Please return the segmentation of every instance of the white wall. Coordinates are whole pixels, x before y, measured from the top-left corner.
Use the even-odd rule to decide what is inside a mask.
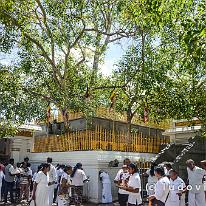
[[[37,153],[30,153],[29,157],[34,169],[38,164],[46,161],[47,157],[53,157],[53,164],[61,163],[65,164],[69,164],[73,166],[80,161],[83,165],[83,167],[87,175],[90,176],[90,182],[88,183],[89,191],[89,200],[95,203],[99,203],[101,199],[101,184],[99,180],[99,171],[103,169],[107,171],[110,175],[112,182],[119,168],[111,168],[107,166],[109,162],[115,159],[119,160],[121,166],[123,161],[126,157],[130,158],[132,161],[136,161],[141,158],[142,159],[149,160],[156,155],[155,154],[143,153],[128,153],[124,152],[104,151],[76,151],[72,152],[59,152]],[[117,188],[112,184],[113,199],[117,199]]]
[[[11,154],[11,158],[14,158],[15,162],[15,163],[20,162],[22,162],[23,161],[25,157],[29,156],[30,154],[29,150],[31,150],[32,141],[32,137],[14,136],[16,137],[12,137],[9,139],[12,139]]]

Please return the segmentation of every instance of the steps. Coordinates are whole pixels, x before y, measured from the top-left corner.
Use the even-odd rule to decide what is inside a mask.
[[[196,165],[198,166],[202,166],[200,165],[200,161],[206,159],[206,139],[200,136],[195,136],[195,137],[188,140],[189,142],[189,143],[181,152],[176,158],[174,162],[173,167],[178,171],[180,176],[184,179],[186,180],[187,179],[186,162],[188,159],[192,159],[194,160]]]
[[[174,143],[169,143],[171,144],[167,144],[165,148],[161,150],[161,152],[155,157],[154,162],[157,164],[159,164],[163,162],[174,162],[174,161],[178,155],[179,155],[186,145],[184,144],[180,144],[182,145],[178,144],[178,145]]]
[[[206,159],[206,139],[200,136],[196,136],[194,137],[189,139],[187,144],[174,144],[176,143],[167,144],[165,148],[161,150],[161,152],[157,155],[153,161],[158,164],[162,163],[163,162],[172,162],[173,164],[173,168],[177,170],[180,176],[181,177],[185,180],[187,179],[186,162],[189,159],[193,159],[198,167],[199,165],[200,167],[200,161]]]

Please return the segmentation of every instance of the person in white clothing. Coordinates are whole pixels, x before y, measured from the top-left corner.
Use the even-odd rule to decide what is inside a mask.
[[[9,162],[9,163],[4,169],[5,178],[4,181],[4,202],[7,203],[7,201],[8,191],[10,194],[10,199],[12,203],[14,202],[13,191],[14,186],[15,182],[15,177],[18,173],[19,176],[20,172],[19,170],[14,164],[14,159],[10,159]]]
[[[53,202],[58,202],[56,201],[57,199],[58,192],[59,188],[59,185],[61,178],[64,173],[65,165],[60,165],[58,163],[56,167],[57,181],[54,186],[55,190],[54,188],[54,197]]]
[[[59,185],[58,198],[57,197],[58,201],[58,206],[68,206],[70,202],[69,199],[70,195],[71,196],[70,192],[71,194],[71,180],[70,176],[72,172],[72,167],[70,166],[65,166]]]
[[[39,171],[35,179],[33,191],[33,195],[32,198],[35,202],[35,206],[49,206],[49,177],[48,173],[50,169],[50,164],[44,163],[42,166],[42,167],[41,171]]]
[[[82,168],[82,164],[81,163],[77,163],[73,170],[72,174],[70,175],[72,183],[72,198],[75,205],[81,205],[82,201],[83,192],[83,188],[84,182],[88,179],[85,173]]]
[[[165,176],[164,168],[162,167],[156,167],[155,170],[155,175],[158,179],[158,180],[155,186],[155,191],[154,195],[149,196],[149,201],[152,201],[152,205],[155,206],[165,206],[165,201],[166,203],[169,194],[170,186],[170,182],[167,176]]]
[[[206,171],[201,168],[197,167],[192,159],[188,159],[186,163],[187,167],[188,177],[188,182],[191,189],[192,190],[189,190],[188,200],[189,206],[204,206],[206,205],[205,198],[204,188],[203,179],[206,174]]]
[[[129,167],[128,165],[128,170],[130,174],[129,181],[125,185],[121,185],[118,187],[129,192],[128,202],[128,206],[131,206],[142,205],[142,200],[140,192],[141,192],[141,182],[140,178],[136,164],[132,163],[130,163]]]
[[[1,194],[2,185],[4,177],[3,168],[0,164],[0,203],[2,201]]]
[[[203,183],[204,181],[204,184],[205,198],[206,200],[206,175],[205,173],[204,179]],[[201,164],[204,170],[206,171],[206,160],[202,160],[204,161],[201,161]]]
[[[39,171],[40,171],[42,167],[43,166],[39,165],[36,172],[34,173],[32,177],[32,181],[34,182]]]
[[[56,169],[52,164],[52,158],[48,157],[47,159],[47,163],[50,165],[50,169],[48,174],[49,176],[49,206],[53,206],[52,205],[54,197],[54,194],[55,184],[57,181],[57,176]]]
[[[130,175],[128,171],[128,165],[123,165],[121,171],[120,169],[116,176],[114,180],[114,183],[118,186],[127,184],[127,183],[129,179]],[[123,190],[119,188],[118,195],[118,201],[120,205],[121,206],[126,206],[127,204],[129,193],[128,191],[124,190]]]
[[[111,181],[108,173],[104,171],[100,171],[99,176],[102,183],[102,203],[112,203],[112,199],[111,186]]]
[[[185,206],[185,193],[183,193],[184,190],[186,186],[184,182],[178,175],[176,171],[172,169],[169,174],[170,178],[170,190],[168,198],[166,202],[165,206]]]
[[[21,174],[20,183],[20,197],[22,200],[25,199],[28,201],[29,201],[29,188],[31,180],[32,175],[31,174],[30,168],[28,166],[27,168],[27,163],[25,162],[23,162],[20,169],[21,169],[21,171],[20,176]]]
[[[170,177],[170,172],[172,169],[172,165],[169,163],[165,163],[164,165],[165,175],[169,178],[170,178],[169,175]]]
[[[147,170],[145,174],[143,175],[147,177],[148,177],[148,182],[146,186],[147,191],[147,195],[150,196],[154,194],[155,184],[157,183],[158,179],[155,175],[154,170],[157,165],[156,163],[152,163],[151,168]]]
[[[205,171],[206,169],[206,160],[202,160],[201,163],[202,166]]]

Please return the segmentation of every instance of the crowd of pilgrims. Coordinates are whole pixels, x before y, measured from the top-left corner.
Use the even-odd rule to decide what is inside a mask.
[[[0,201],[7,203],[8,193],[10,194],[10,199],[11,203],[17,201],[25,201],[36,206],[50,206],[56,202],[58,206],[75,205],[81,205],[83,196],[83,184],[89,180],[84,171],[81,163],[77,163],[74,168],[69,165],[58,165],[55,167],[52,163],[52,158],[47,157],[47,162],[38,166],[38,170],[32,175],[31,165],[28,158],[25,158],[23,163],[14,164],[14,159],[10,159],[9,163],[5,165],[0,164]],[[206,204],[205,188],[206,166],[206,160],[201,162],[203,168],[197,167],[192,159],[187,160],[186,164],[188,176],[188,181],[184,182],[178,175],[177,171],[173,169],[171,164],[167,163],[163,165],[157,165],[154,163],[151,164],[151,168],[141,175],[135,163],[131,163],[130,159],[125,159],[122,168],[118,171],[114,181],[115,184],[118,189],[118,201],[121,206],[133,206],[142,205],[142,182],[140,178],[147,177],[148,181],[146,186],[149,203],[150,206],[185,206],[185,197],[188,192],[188,206],[205,206]],[[111,182],[110,177],[107,171],[101,170],[99,173],[100,180],[102,184],[102,203],[112,203]]]
[[[42,163],[38,168],[36,172],[32,174],[31,164],[29,162],[29,158],[25,158],[24,161],[25,162],[14,164],[14,159],[10,159],[8,164],[4,165],[0,163],[0,202],[9,203],[24,202],[30,205],[41,206],[51,206],[54,202],[61,206],[69,205],[69,203],[76,205],[82,205],[83,187],[84,183],[89,181],[89,180],[84,171],[81,163],[78,163],[73,167],[69,165],[60,165],[54,166],[52,163],[52,158],[48,157],[46,163]],[[10,197],[10,202],[7,201],[9,193]]]
[[[206,196],[205,191],[206,187],[205,183],[206,173],[206,160],[202,161],[202,168],[196,166],[194,160],[187,160],[186,164],[188,176],[187,182],[185,182],[178,176],[178,172],[174,169],[170,163],[166,163],[158,165],[154,163],[151,164],[151,168],[144,173],[140,173],[138,169],[136,164],[131,163],[129,159],[125,159],[122,167],[118,172],[114,180],[114,182],[119,189],[118,194],[118,199],[120,206],[136,206],[143,205],[142,196],[143,196],[142,187],[142,183],[141,178],[147,177],[147,183],[146,187],[147,195],[147,200],[149,200],[149,206],[186,206],[186,194],[188,194],[188,199],[187,206],[206,206]],[[112,198],[111,191],[111,182],[107,180],[109,179],[108,173],[105,171],[100,173],[100,177],[102,178],[103,187],[102,194],[102,202],[105,203],[111,202]]]

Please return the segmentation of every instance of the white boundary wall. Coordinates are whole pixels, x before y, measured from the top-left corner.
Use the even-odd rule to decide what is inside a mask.
[[[150,160],[155,156],[155,154],[143,153],[116,152],[114,151],[76,151],[72,152],[59,152],[37,153],[30,153],[29,155],[30,161],[35,169],[38,164],[46,161],[47,157],[53,157],[53,164],[56,165],[57,163],[68,164],[72,166],[79,162],[81,162],[86,173],[90,177],[90,181],[87,186],[88,188],[88,193],[89,201],[96,203],[99,203],[101,200],[101,184],[99,180],[99,171],[104,170],[108,172],[111,178],[112,183],[117,172],[122,165],[122,163],[125,158],[129,158],[133,161],[136,161],[140,159],[144,159],[145,161]],[[113,160],[117,158],[120,163],[118,168],[116,167],[108,167],[109,162]],[[117,200],[117,189],[113,184],[112,186],[113,200]]]

